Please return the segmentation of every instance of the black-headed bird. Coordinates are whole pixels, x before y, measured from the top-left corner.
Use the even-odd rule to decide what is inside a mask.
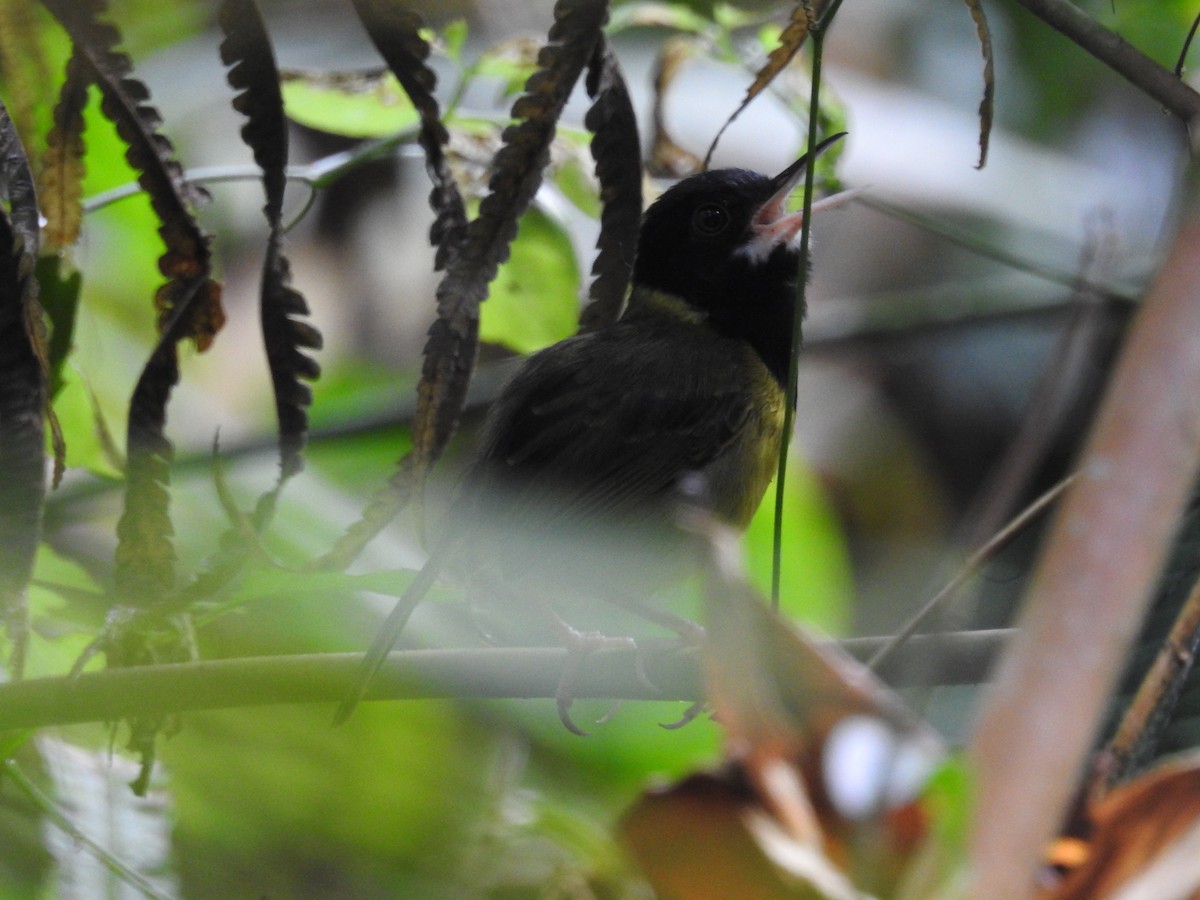
[[[347,718],[397,639],[413,608],[443,570],[467,574],[468,582],[527,603],[532,596],[554,609],[569,596],[606,600],[655,614],[640,601],[663,580],[663,572],[686,564],[673,512],[684,495],[739,531],[749,523],[775,473],[781,445],[787,383],[797,308],[802,212],[788,212],[787,204],[811,160],[804,156],[773,178],[743,169],[714,170],[691,176],[667,190],[643,215],[627,306],[616,323],[564,340],[529,357],[502,390],[489,411],[481,447],[451,508],[445,535],[382,627],[336,720]],[[838,133],[816,146],[813,159],[844,135]]]

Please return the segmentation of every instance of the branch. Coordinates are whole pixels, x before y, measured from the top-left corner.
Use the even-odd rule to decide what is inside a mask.
[[[1029,896],[1043,850],[1063,820],[1128,651],[1137,634],[1200,463],[1200,302],[1200,205],[1194,185],[1185,205],[1188,213],[1128,335],[1070,491],[1046,543],[1020,612],[1017,632],[1000,665],[972,741],[969,757],[976,768],[976,805],[970,844],[976,900]]]
[[[76,723],[113,721],[188,711],[286,703],[334,703],[343,699],[359,670],[363,654],[339,653],[219,660],[107,670],[78,676],[34,679],[0,685],[0,731]],[[393,652],[372,683],[367,700],[444,699],[555,698],[568,653],[560,648],[474,648]],[[642,644],[641,663],[653,688],[638,676],[637,652],[625,649],[600,650],[585,660],[572,693],[579,698],[695,701],[700,695],[699,665],[694,653]],[[978,683],[1010,632],[999,630],[914,638],[898,658],[893,671],[904,673],[911,655],[938,655],[940,683]],[[843,645],[858,658],[867,658],[880,647],[881,638],[848,640]]]
[[[1200,95],[1169,70],[1141,52],[1122,38],[1067,0],[1014,0],[1116,72],[1178,117],[1186,124],[1190,124],[1200,113]]]
[[[70,678],[41,678],[0,685],[0,730],[82,722],[110,721],[184,711],[284,703],[337,702],[350,690],[363,660],[360,652],[235,659],[111,669]],[[371,685],[367,699],[554,697],[568,655],[562,648],[447,649],[394,652]],[[699,696],[698,668],[694,655],[673,650],[642,653],[647,674],[658,691],[639,680],[634,650],[599,650],[584,662],[574,692],[578,698],[695,699]]]
[[[1140,685],[1110,742],[1103,752],[1102,761],[1095,766],[1098,777],[1094,787],[1105,793],[1125,781],[1152,758],[1164,731],[1171,722],[1171,717],[1200,649],[1200,579],[1192,587],[1175,622]]]

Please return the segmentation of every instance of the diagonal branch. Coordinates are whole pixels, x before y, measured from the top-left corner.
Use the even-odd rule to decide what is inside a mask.
[[[1014,0],[1019,4],[1067,37],[1082,49],[1112,69],[1186,123],[1200,116],[1200,95],[1171,71],[1150,58],[1068,0]]]
[[[971,744],[971,760],[977,767],[977,805],[971,840],[976,892],[970,895],[980,900],[1027,896],[1044,848],[1060,823],[1078,780],[1129,647],[1137,633],[1200,464],[1200,322],[1200,271],[1195,262],[1200,251],[1200,194],[1193,183],[1187,209],[1189,213],[1131,329],[1078,468],[1080,474],[1064,501],[1024,600],[1016,636],[1000,664]]]

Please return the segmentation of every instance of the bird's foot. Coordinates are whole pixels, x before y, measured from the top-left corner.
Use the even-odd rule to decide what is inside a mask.
[[[645,613],[647,618],[675,632],[678,637],[669,641],[640,642],[629,636],[613,636],[595,631],[582,631],[573,627],[552,610],[547,610],[568,653],[556,692],[556,706],[560,720],[570,732],[583,736],[589,733],[576,724],[570,713],[575,697],[575,688],[586,660],[597,651],[615,649],[634,650],[634,670],[638,681],[651,691],[658,693],[660,689],[649,675],[647,668],[647,658],[653,654],[663,652],[665,643],[668,650],[676,652],[696,649],[704,644],[706,637],[705,629],[696,623],[673,614],[638,606],[637,612]],[[706,705],[699,701],[690,706],[678,721],[663,724],[664,728],[673,729],[680,728],[692,721],[706,709]],[[619,699],[598,721],[605,722],[613,716],[622,703]]]
[[[648,674],[646,662],[652,651],[659,653],[672,651],[677,652],[700,649],[706,641],[706,630],[696,623],[681,617],[659,611],[654,611],[657,617],[655,621],[676,632],[677,637],[672,640],[649,643],[635,643],[637,650],[635,662],[635,672],[640,682],[652,691],[659,691],[659,687]]]
[[[708,710],[708,705],[706,701],[700,700],[694,702],[687,708],[679,719],[671,722],[660,723],[660,727],[669,730],[678,730],[689,724],[703,713]]]
[[[652,650],[659,652],[684,652],[701,648],[706,640],[706,631],[702,626],[685,619],[680,618],[675,629],[679,637],[667,642],[659,642],[653,645],[645,644],[638,644],[635,662],[635,670],[639,681],[653,691],[660,693],[660,689],[647,672],[646,661]],[[706,701],[698,700],[690,705],[678,720],[660,724],[664,729],[675,730],[684,727],[708,709]]]
[[[616,637],[593,631],[585,632],[574,628],[555,613],[550,613],[567,651],[567,655],[555,695],[557,711],[561,722],[571,732],[584,737],[589,733],[579,727],[569,713],[575,698],[574,690],[578,682],[580,673],[586,660],[598,651],[609,649],[637,649],[637,642],[631,637]],[[607,721],[620,705],[618,700],[599,721]]]

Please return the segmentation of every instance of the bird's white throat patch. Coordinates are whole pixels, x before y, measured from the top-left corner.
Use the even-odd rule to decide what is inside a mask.
[[[803,223],[803,211],[784,213],[776,198],[772,198],[755,217],[750,226],[751,238],[735,252],[757,266],[765,262],[778,247],[785,247],[791,250],[799,250]],[[866,188],[858,187],[846,190],[814,202],[811,208],[812,213],[837,208],[846,204]]]

